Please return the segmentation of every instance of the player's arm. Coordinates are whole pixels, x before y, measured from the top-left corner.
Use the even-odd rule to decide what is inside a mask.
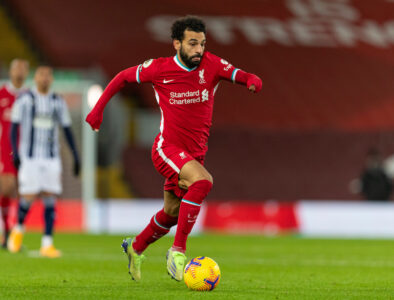
[[[236,72],[233,77],[233,81],[234,83],[238,83],[244,85],[246,85],[248,89],[252,92],[257,93],[262,89],[262,81],[257,75],[250,73],[244,72],[243,70],[237,69],[236,68]]]
[[[16,123],[12,122],[11,127],[10,137],[12,148],[13,163],[16,169],[19,169],[20,163],[20,159],[18,149],[18,139],[19,123]]]
[[[69,146],[73,156],[74,160],[74,166],[73,171],[75,176],[78,176],[80,171],[80,162],[77,149],[75,143],[73,135],[71,128],[71,126],[66,126],[68,127],[63,127],[66,140]]]
[[[259,92],[262,88],[262,81],[256,74],[248,73],[240,69],[236,68],[232,65],[226,61],[220,58],[219,66],[219,70],[218,74],[220,79],[223,79],[247,86],[250,91],[255,93]]]
[[[124,87],[126,83],[131,83],[152,82],[154,78],[156,69],[155,60],[148,60],[142,64],[137,66],[132,67],[124,70],[117,74],[106,87],[102,95],[98,101],[95,106],[86,118],[86,122],[91,125],[92,129],[97,130],[99,129],[103,119],[103,115],[104,109],[107,104],[112,97]]]
[[[73,156],[74,160],[74,166],[73,171],[75,176],[78,176],[80,171],[80,162],[78,153],[73,134],[71,128],[71,119],[67,105],[64,99],[60,99],[59,104],[56,111],[57,111],[59,123],[62,125],[65,137],[65,138]]]
[[[22,98],[18,98],[14,103],[12,107],[11,116],[11,123],[10,138],[12,149],[13,162],[16,169],[19,169],[20,163],[20,158],[18,148],[18,138],[19,126],[22,119],[22,112],[23,102]]]
[[[92,129],[97,130],[99,129],[103,119],[103,115],[104,109],[107,104],[112,97],[124,87],[127,82],[137,82],[138,78],[137,73],[139,72],[138,69],[141,66],[135,66],[124,70],[117,74],[110,82],[105,89],[103,93],[94,107],[91,111],[86,118],[86,122],[91,125]]]

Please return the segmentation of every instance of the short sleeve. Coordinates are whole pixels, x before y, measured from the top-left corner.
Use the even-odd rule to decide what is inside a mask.
[[[68,108],[66,102],[63,98],[59,98],[57,108],[58,119],[60,124],[64,127],[68,127],[71,126],[71,119]]]
[[[26,95],[22,95],[16,99],[12,107],[11,114],[11,122],[14,123],[19,123],[22,121],[23,103],[26,101],[24,100],[27,96]]]
[[[158,67],[158,63],[157,59],[149,59],[144,62],[144,63],[139,65],[137,71],[137,82],[139,83],[148,82],[152,82],[155,80]]]

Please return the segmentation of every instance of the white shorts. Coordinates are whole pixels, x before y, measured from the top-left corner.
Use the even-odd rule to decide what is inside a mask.
[[[56,194],[61,194],[62,190],[61,176],[62,168],[60,159],[56,158],[54,159],[32,158],[34,159],[26,158],[22,158],[21,165],[18,172],[18,183],[19,185],[18,190],[20,195],[38,194],[41,192],[46,192]]]

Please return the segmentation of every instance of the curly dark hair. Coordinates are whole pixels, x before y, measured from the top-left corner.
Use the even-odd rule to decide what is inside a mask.
[[[171,36],[173,40],[177,40],[182,41],[184,37],[184,30],[188,30],[196,32],[202,32],[206,35],[206,29],[205,24],[201,19],[194,16],[186,16],[176,20],[173,24],[171,28],[172,33]]]

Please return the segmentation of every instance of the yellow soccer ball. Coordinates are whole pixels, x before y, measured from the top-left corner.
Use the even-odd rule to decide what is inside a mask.
[[[188,288],[192,290],[201,291],[210,291],[214,289],[219,283],[221,274],[218,264],[212,259],[208,257],[202,256],[194,258],[188,262],[184,270],[184,281]]]

